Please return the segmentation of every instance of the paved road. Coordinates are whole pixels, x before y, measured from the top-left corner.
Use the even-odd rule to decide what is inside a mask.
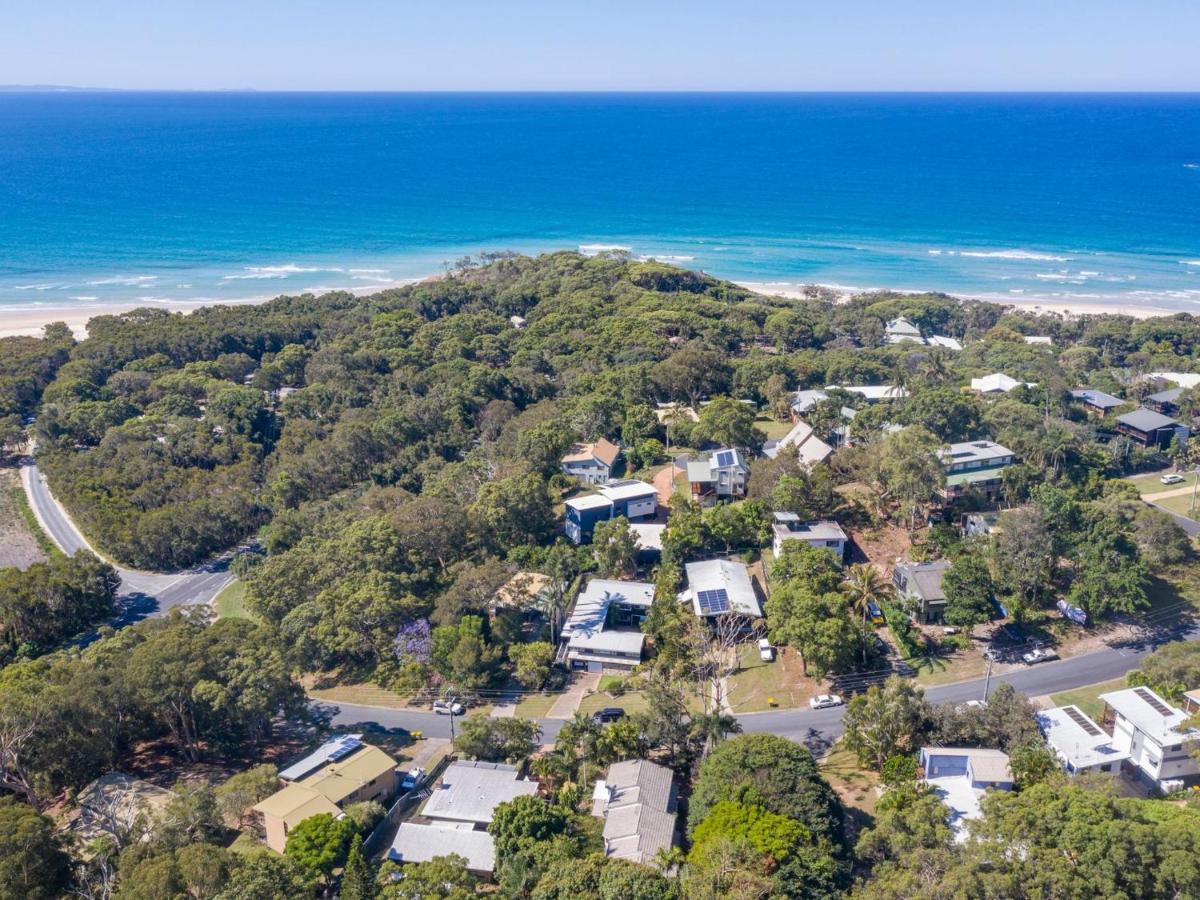
[[[115,566],[122,582],[118,592],[122,610],[113,624],[120,627],[145,618],[162,616],[177,606],[209,603],[232,578],[228,571],[228,558],[221,558],[194,568],[174,573],[150,573]],[[44,477],[31,459],[21,465],[21,479],[29,502],[40,525],[59,548],[69,556],[83,549],[93,550],[67,513],[51,494]]]
[[[997,683],[1008,682],[1026,696],[1043,696],[1118,678],[1139,665],[1141,659],[1156,647],[1170,641],[1200,637],[1200,626],[1148,634],[1145,639],[1099,650],[1083,655],[1021,669],[991,678],[990,691]],[[738,717],[745,732],[768,732],[803,743],[818,754],[829,748],[843,733],[842,721],[843,707],[821,710],[797,709],[744,714]],[[429,712],[390,709],[318,701],[313,704],[314,710],[330,718],[331,724],[344,728],[357,727],[372,730],[422,731],[426,736],[446,738],[450,735],[449,718]],[[985,678],[952,684],[928,687],[925,696],[935,704],[954,703],[983,698]],[[539,720],[545,742],[554,741],[563,721]]]
[[[1176,513],[1156,503],[1149,503],[1154,507],[1170,516],[1190,537],[1195,537],[1200,534],[1200,522]]]

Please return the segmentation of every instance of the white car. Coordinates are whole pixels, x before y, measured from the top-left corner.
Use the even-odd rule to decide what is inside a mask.
[[[463,714],[464,708],[462,704],[456,700],[438,700],[433,702],[432,708],[435,713],[443,715],[459,716]]]
[[[811,709],[817,710],[835,707],[843,705],[843,700],[840,696],[831,694],[821,694],[811,698],[809,704]]]
[[[758,641],[759,652],[761,661],[770,662],[774,660],[776,653],[775,649],[767,638],[763,638]]]
[[[1160,482],[1165,485],[1170,485],[1183,483],[1185,480],[1183,476],[1177,473],[1171,473],[1160,476]]]
[[[1025,663],[1030,665],[1053,660],[1058,659],[1058,654],[1051,650],[1041,648],[1037,648],[1022,655],[1022,659]]]

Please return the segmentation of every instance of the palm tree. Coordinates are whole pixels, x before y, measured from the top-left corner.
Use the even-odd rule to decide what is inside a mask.
[[[849,599],[852,610],[861,615],[864,635],[870,607],[874,605],[880,607],[894,596],[893,588],[872,563],[853,564],[849,569],[844,588]],[[864,641],[863,648],[863,663],[866,661],[866,645]]]
[[[739,734],[743,730],[740,721],[734,716],[728,713],[715,711],[692,715],[691,720],[692,732],[699,740],[702,746],[706,748],[714,747],[731,734]]]

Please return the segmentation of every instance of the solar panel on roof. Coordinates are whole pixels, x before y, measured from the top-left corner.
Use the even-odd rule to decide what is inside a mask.
[[[726,467],[732,465],[734,461],[734,454],[730,451],[722,451],[717,454],[717,462],[719,467]]]
[[[1157,712],[1164,716],[1168,716],[1172,715],[1171,709],[1164,705],[1154,694],[1144,687],[1139,687],[1134,689],[1137,695]]]
[[[338,761],[350,755],[363,746],[362,742],[357,737],[349,736],[340,742],[338,746],[334,748],[330,751],[329,758],[332,761]]]
[[[1065,714],[1090,736],[1098,736],[1104,733],[1098,728],[1086,717],[1077,708],[1072,706],[1064,709]]]
[[[727,592],[725,589],[699,591],[697,597],[702,614],[714,614],[728,612],[730,608]]]

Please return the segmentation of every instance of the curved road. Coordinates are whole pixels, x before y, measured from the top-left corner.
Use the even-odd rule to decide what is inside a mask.
[[[1143,640],[1112,646],[1083,655],[1024,668],[991,678],[991,687],[1006,681],[1026,696],[1042,696],[1118,678],[1137,666],[1144,656],[1163,643],[1200,636],[1200,625],[1155,634]],[[842,734],[842,707],[822,710],[796,709],[743,714],[737,717],[746,732],[769,732],[804,744],[819,756]],[[357,727],[367,730],[422,731],[427,737],[449,738],[449,718],[431,712],[402,710],[314,700],[313,709],[339,728]],[[984,697],[985,678],[951,684],[925,688],[926,698],[936,704],[961,702]],[[540,719],[543,740],[553,741],[564,720]]]
[[[145,618],[163,616],[176,606],[208,604],[232,578],[228,571],[228,558],[221,558],[199,566],[174,573],[148,573],[114,565],[121,580],[118,596],[121,608],[114,625],[120,627]],[[75,525],[66,511],[52,496],[45,479],[33,461],[27,459],[20,467],[21,480],[30,505],[40,526],[59,548],[69,556],[84,548],[98,555]]]

